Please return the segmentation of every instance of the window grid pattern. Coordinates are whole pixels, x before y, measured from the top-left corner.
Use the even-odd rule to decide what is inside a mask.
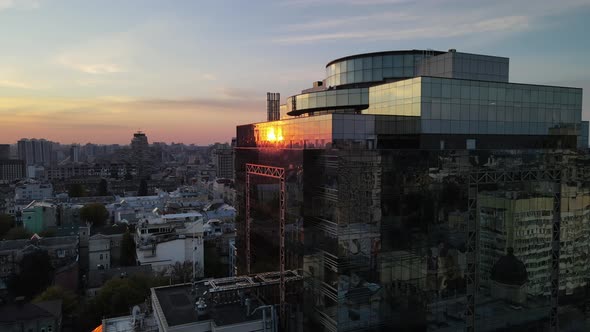
[[[316,109],[343,108],[349,106],[352,108],[357,108],[363,105],[368,105],[369,101],[369,88],[355,88],[353,89],[344,89],[307,93],[289,97],[286,104],[287,111],[288,113],[293,111],[293,98],[296,98],[296,110]]]
[[[403,78],[415,76],[415,64],[423,59],[423,54],[397,54],[395,55],[369,56],[346,60],[334,63],[326,67],[326,86],[335,86],[349,84],[369,82],[377,82],[389,78]]]
[[[577,134],[581,118],[582,89],[506,83],[423,77],[421,89],[421,102],[422,132],[427,133],[488,134],[548,135],[557,134]]]

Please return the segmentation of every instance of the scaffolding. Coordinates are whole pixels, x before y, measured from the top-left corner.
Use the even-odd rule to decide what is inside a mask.
[[[249,276],[242,276],[222,278],[212,279],[205,282],[209,287],[208,291],[211,293],[215,293],[239,290],[247,289],[272,285],[280,284],[281,279],[285,282],[289,282],[302,280],[302,278],[296,270],[288,270],[283,272],[267,272]]]
[[[286,206],[285,197],[286,193],[285,186],[285,168],[246,163],[246,226],[246,266],[247,274],[251,274],[251,246],[250,235],[251,231],[250,202],[250,176],[259,176],[273,178],[279,180],[279,203],[280,207],[279,212],[279,218],[280,256],[279,284],[280,294],[280,316],[281,320],[286,321],[285,292],[286,294],[285,285],[285,212]]]

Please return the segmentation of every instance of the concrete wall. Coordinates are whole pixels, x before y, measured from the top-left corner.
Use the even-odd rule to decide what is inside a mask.
[[[111,259],[110,250],[111,246],[110,243],[110,239],[106,238],[101,238],[97,239],[89,239],[89,270],[96,270],[98,265],[103,265],[105,269],[110,268],[111,264]]]

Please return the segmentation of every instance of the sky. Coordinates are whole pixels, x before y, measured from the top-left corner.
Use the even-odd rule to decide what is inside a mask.
[[[590,0],[481,1],[463,0],[268,0],[213,1],[197,0],[0,0],[0,143],[13,143],[22,138],[44,138],[63,143],[129,143],[134,131],[143,130],[151,141],[204,144],[229,141],[235,134],[235,125],[264,121],[266,114],[266,92],[280,92],[282,99],[300,92],[325,76],[325,64],[334,59],[358,53],[404,49],[436,49],[510,57],[510,82],[580,87],[584,89],[583,119],[590,121],[590,41],[587,34],[590,30]]]

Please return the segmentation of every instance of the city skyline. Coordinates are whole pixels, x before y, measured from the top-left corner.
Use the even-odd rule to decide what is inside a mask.
[[[590,88],[589,45],[582,42],[589,27],[590,7],[586,1],[551,2],[539,1],[533,6],[505,1],[488,4],[454,1],[444,2],[424,1],[417,3],[401,0],[334,0],[318,2],[304,0],[246,3],[239,2],[201,3],[182,1],[171,6],[164,2],[149,1],[68,3],[64,1],[24,0],[0,0],[0,41],[4,47],[0,59],[0,142],[13,143],[24,137],[37,137],[65,143],[129,144],[132,133],[140,129],[148,134],[151,142],[158,141],[203,144],[227,141],[234,136],[236,124],[259,122],[265,119],[265,91],[280,92],[283,100],[325,76],[323,65],[335,58],[351,54],[394,49],[415,49],[430,48],[443,51],[453,47],[462,52],[506,56],[511,59],[511,82],[517,82]],[[584,99],[582,119],[589,119],[590,103]]]

